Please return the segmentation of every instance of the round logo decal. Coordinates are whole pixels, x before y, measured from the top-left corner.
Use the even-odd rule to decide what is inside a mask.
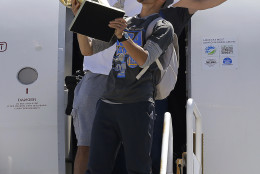
[[[209,46],[205,48],[205,53],[209,55],[214,55],[216,52],[216,47],[214,46]]]

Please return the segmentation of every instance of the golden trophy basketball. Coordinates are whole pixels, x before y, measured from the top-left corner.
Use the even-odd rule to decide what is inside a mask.
[[[63,5],[69,8],[71,8],[72,7],[71,0],[59,0]],[[101,4],[109,6],[109,4],[107,0],[91,0],[97,2]],[[76,0],[80,3],[81,3],[84,1],[82,0]]]
[[[71,8],[72,4],[71,5],[71,0],[60,0],[60,2],[64,5],[69,8]],[[82,0],[76,0],[81,3],[84,1]]]

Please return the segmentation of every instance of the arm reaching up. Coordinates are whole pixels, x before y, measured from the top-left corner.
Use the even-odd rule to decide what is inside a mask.
[[[192,14],[194,13],[198,10],[203,10],[207,9],[212,8],[221,4],[227,0],[180,0],[180,1],[174,4],[173,6],[176,7],[180,7],[187,8],[189,9],[189,13]]]

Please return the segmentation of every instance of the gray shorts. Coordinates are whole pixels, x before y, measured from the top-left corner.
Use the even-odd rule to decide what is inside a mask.
[[[78,84],[75,89],[74,94],[73,108],[72,111],[71,115],[73,116],[73,120],[75,131],[76,136],[78,141],[77,145],[80,146],[90,146],[90,140],[92,128],[93,123],[96,112],[96,104],[97,102],[101,97],[104,91],[108,75],[97,74],[87,71],[83,78]]]

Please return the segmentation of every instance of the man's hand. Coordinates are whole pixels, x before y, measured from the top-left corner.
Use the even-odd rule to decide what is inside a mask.
[[[71,8],[74,15],[76,15],[77,12],[81,4],[77,1],[79,0],[72,0],[71,4],[72,2],[72,8]]]
[[[148,56],[148,51],[145,50],[140,46],[133,42],[133,39],[132,41],[130,37],[127,41],[123,42],[122,43],[128,54],[136,61],[139,66],[143,65],[146,61]],[[122,18],[118,18],[110,22],[108,26],[115,29],[115,34],[118,39],[121,39],[122,37],[123,31],[126,29],[127,25],[126,21]]]
[[[111,28],[114,28],[115,30],[115,34],[118,39],[121,39],[122,38],[122,34],[125,29],[126,29],[127,25],[126,21],[124,21],[126,20],[122,18],[118,18],[116,19],[112,21],[111,20],[108,26]]]

